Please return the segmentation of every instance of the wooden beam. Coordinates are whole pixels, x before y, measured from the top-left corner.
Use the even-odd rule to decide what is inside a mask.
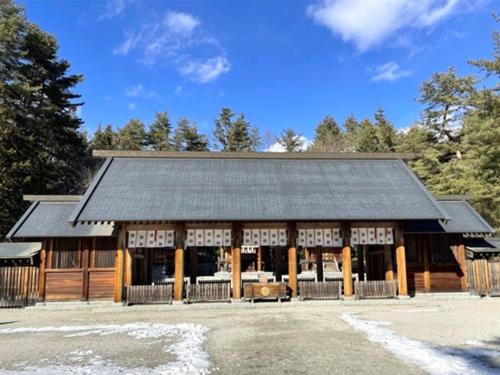
[[[318,152],[289,153],[275,152],[181,152],[159,151],[130,151],[108,150],[93,150],[93,157],[100,158],[162,158],[185,159],[295,159],[310,160],[321,159],[328,160],[339,159],[341,160],[358,159],[392,160],[396,159],[411,160],[416,158],[416,153],[384,153],[380,152],[366,153],[358,152],[354,153],[344,152]]]
[[[292,298],[296,298],[298,295],[298,290],[297,267],[297,252],[296,241],[297,229],[295,223],[290,223],[288,226],[288,285],[291,290],[291,294]]]
[[[393,267],[392,250],[391,245],[384,245],[384,253],[385,273],[385,279],[386,281],[390,281],[394,280],[394,272]]]
[[[316,266],[317,280],[320,282],[324,281],[323,263],[323,259],[322,248],[320,247],[316,247],[314,251],[315,252],[316,260]]]
[[[126,239],[127,233],[125,225],[122,225],[119,230],[118,238],[117,243],[117,248],[115,260],[115,270],[114,293],[114,302],[118,303],[123,301],[123,279],[124,253],[126,246]]]
[[[174,291],[174,300],[178,302],[182,301],[183,296],[184,282],[184,244],[185,230],[185,226],[181,224],[176,226],[175,235],[176,238],[175,243],[175,267],[174,274],[175,272]]]
[[[133,257],[133,253],[132,255],[133,250],[129,249],[127,245],[124,254],[124,285],[127,287],[132,285],[132,273]]]
[[[46,278],[46,274],[45,270],[46,268],[47,254],[47,249],[51,240],[44,239],[42,243],[42,247],[40,253],[39,277],[39,284],[38,289],[39,301],[44,301],[45,299]]]
[[[257,271],[260,272],[262,271],[262,246],[259,246],[257,252]]]
[[[36,202],[79,202],[82,196],[78,195],[23,195],[23,200],[25,201]]]
[[[89,243],[90,241],[86,239],[78,241],[83,245],[82,252],[82,300],[84,301],[88,300],[89,296],[89,266],[90,258]]]
[[[342,226],[342,238],[343,242],[342,255],[343,259],[342,268],[343,275],[344,297],[352,297],[353,293],[352,276],[352,262],[351,258],[350,235],[350,227],[347,223]]]
[[[408,296],[407,279],[406,265],[405,250],[404,239],[403,226],[399,224],[396,229],[396,252],[397,268],[398,284],[399,296]]]
[[[233,286],[233,299],[237,300],[241,298],[241,225],[237,222],[233,227],[233,245],[231,251],[231,266]]]
[[[431,283],[430,260],[430,247],[431,239],[428,234],[424,237],[420,237],[420,242],[422,246],[421,247],[423,252],[424,270],[424,275],[423,273],[424,281],[424,291],[427,292],[431,292]]]

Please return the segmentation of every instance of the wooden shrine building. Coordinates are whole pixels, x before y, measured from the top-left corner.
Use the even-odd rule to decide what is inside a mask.
[[[275,286],[290,297],[306,296],[308,291],[335,290],[332,295],[350,297],[374,283],[403,297],[421,292],[467,291],[466,242],[490,236],[494,231],[462,197],[433,197],[404,162],[412,155],[401,154],[297,153],[141,152],[95,151],[93,156],[106,159],[82,197],[26,196],[33,202],[8,235],[10,241],[41,241],[39,294],[41,301],[64,300],[112,299],[121,303],[137,286],[154,293],[155,286],[163,292],[166,286],[173,287],[173,300],[213,300],[240,299],[257,290],[261,297],[272,295]]]

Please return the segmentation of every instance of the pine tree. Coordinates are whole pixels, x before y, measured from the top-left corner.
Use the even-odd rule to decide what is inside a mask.
[[[343,147],[343,135],[340,128],[334,118],[328,115],[316,126],[315,133],[313,144],[309,149],[312,151],[325,152],[337,152],[342,151]]]
[[[244,151],[254,151],[260,146],[260,139],[257,128],[252,127],[243,114],[239,114],[234,121],[235,114],[230,109],[226,107],[221,110],[219,117],[215,120],[214,137],[218,143],[218,147],[223,151],[241,152]]]
[[[199,133],[197,127],[195,123],[190,123],[186,118],[182,118],[178,121],[173,140],[174,146],[176,151],[209,151],[207,139],[205,135]]]
[[[117,139],[117,145],[118,149],[123,150],[141,150],[145,147],[146,143],[146,136],[145,125],[138,119],[131,119],[123,128],[119,129]]]
[[[116,143],[117,135],[115,131],[113,130],[112,125],[108,124],[104,129],[99,125],[93,136],[91,143],[91,148],[95,150],[112,150],[116,149]]]
[[[278,141],[280,145],[284,148],[286,152],[299,152],[303,150],[304,142],[303,138],[301,134],[297,134],[293,129],[289,128],[283,130],[282,134]]]
[[[382,108],[378,108],[374,116],[375,118],[376,139],[378,144],[377,151],[382,152],[393,152],[395,149],[397,140],[396,131],[391,123],[386,118],[384,110]]]
[[[344,140],[344,151],[349,152],[354,152],[358,151],[358,138],[360,130],[360,124],[353,114],[350,114],[346,119],[343,125],[345,131]]]
[[[152,148],[153,150],[160,151],[168,151],[173,149],[172,141],[171,140],[172,126],[167,112],[157,112],[154,121],[151,125],[149,129],[148,136],[148,143]]]
[[[376,129],[373,124],[369,119],[365,119],[361,121],[357,135],[356,150],[359,152],[374,152],[378,151],[378,147],[377,134]]]
[[[56,194],[79,193],[90,162],[87,140],[81,129],[82,122],[77,115],[77,109],[82,104],[74,101],[80,97],[73,92],[74,87],[84,78],[80,75],[69,74],[70,64],[57,56],[58,49],[57,40],[26,19],[22,8],[15,5],[10,0],[0,0],[0,239],[21,214],[25,207],[22,197],[22,193],[39,194]]]

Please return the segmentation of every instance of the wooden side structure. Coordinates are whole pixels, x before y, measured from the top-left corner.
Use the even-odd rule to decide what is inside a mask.
[[[12,266],[10,267],[0,267],[0,308],[11,307],[23,307],[35,304],[38,299],[39,268],[34,266]]]
[[[355,281],[355,295],[357,299],[375,299],[392,298],[396,298],[398,294],[398,281],[394,280],[374,280],[370,281]]]

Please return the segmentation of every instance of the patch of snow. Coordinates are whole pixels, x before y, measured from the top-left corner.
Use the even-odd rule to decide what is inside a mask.
[[[440,310],[437,308],[423,308],[421,309],[396,309],[391,311],[396,312],[411,313],[422,312],[437,312]]]
[[[208,355],[203,349],[203,344],[206,338],[207,328],[197,324],[181,324],[171,325],[165,324],[133,323],[120,325],[111,324],[105,325],[42,327],[28,327],[1,329],[0,334],[45,333],[49,332],[66,333],[65,337],[96,335],[103,336],[115,334],[125,334],[138,340],[151,339],[161,339],[164,344],[163,350],[176,356],[176,361],[163,364],[154,368],[139,367],[135,368],[124,368],[118,364],[103,360],[100,356],[92,356],[93,352],[89,350],[79,350],[68,353],[69,359],[75,363],[71,365],[60,363],[43,367],[24,366],[20,371],[0,370],[0,375],[29,374],[87,374],[92,374],[96,373],[109,375],[122,374],[153,375],[160,374],[164,375],[177,374],[208,374],[211,365]]]
[[[484,347],[485,345],[482,341],[476,340],[469,340],[465,342],[467,343],[466,344],[470,346],[479,347]]]
[[[398,335],[387,327],[391,323],[365,320],[360,319],[349,313],[341,314],[341,319],[357,330],[365,333],[370,341],[382,344],[382,346],[404,361],[414,364],[430,374],[441,375],[482,374],[487,375],[498,374],[498,370],[488,366],[482,359],[485,357],[500,357],[500,352],[492,350],[462,350],[443,347],[411,339]]]

